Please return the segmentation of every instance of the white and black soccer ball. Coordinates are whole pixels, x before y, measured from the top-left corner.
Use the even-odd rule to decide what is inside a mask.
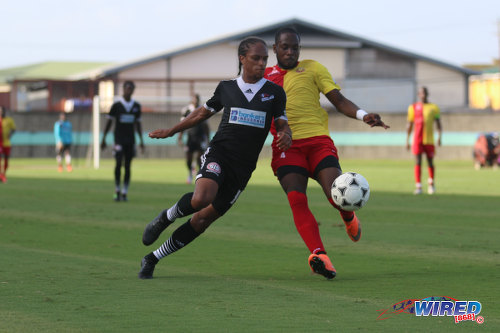
[[[331,190],[332,198],[336,205],[342,209],[348,211],[355,211],[363,207],[369,199],[370,193],[369,185],[366,179],[360,174],[353,172],[346,172],[336,178],[332,185]]]

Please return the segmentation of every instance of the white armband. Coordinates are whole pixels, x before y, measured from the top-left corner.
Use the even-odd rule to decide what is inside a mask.
[[[368,114],[367,112],[361,109],[359,109],[356,113],[356,118],[362,121],[363,121],[364,116]]]

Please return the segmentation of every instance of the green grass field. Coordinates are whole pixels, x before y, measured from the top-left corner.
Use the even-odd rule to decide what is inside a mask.
[[[0,184],[0,332],[409,332],[500,332],[500,170],[474,171],[470,162],[437,162],[436,196],[413,196],[413,170],[411,161],[342,161],[344,170],[361,172],[371,184],[371,200],[358,214],[363,224],[363,237],[359,243],[350,242],[337,211],[331,208],[316,184],[309,188],[310,206],[320,223],[323,240],[338,273],[332,282],[311,274],[307,264],[308,251],[295,229],[286,198],[270,171],[267,160],[261,162],[246,190],[232,209],[193,243],[158,263],[153,280],[139,280],[137,276],[142,256],[159,246],[184,219],[176,221],[153,246],[145,247],[141,242],[143,227],[161,210],[169,206],[194,187],[185,184],[185,164],[179,160],[135,160],[128,203],[113,202],[112,160],[104,160],[99,170],[94,170],[79,160],[73,173],[57,174],[54,160],[12,160],[7,184]],[[481,302],[484,325],[469,321],[455,324],[453,317],[418,317],[404,313],[377,321],[380,312],[403,300],[424,298],[430,296],[448,296],[460,300]]]

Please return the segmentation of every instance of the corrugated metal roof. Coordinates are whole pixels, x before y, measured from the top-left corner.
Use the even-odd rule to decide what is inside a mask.
[[[13,80],[34,79],[70,80],[76,75],[100,69],[111,64],[108,62],[44,62],[29,65],[2,69],[0,69],[0,83],[5,83]]]

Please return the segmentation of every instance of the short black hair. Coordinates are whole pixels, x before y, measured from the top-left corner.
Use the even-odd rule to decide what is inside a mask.
[[[129,80],[125,81],[123,84],[123,88],[124,88],[128,85],[130,85],[134,90],[135,88],[135,83],[133,81]]]
[[[296,34],[300,43],[301,38],[299,33],[298,32],[294,27],[290,26],[286,26],[277,30],[277,31],[275,34],[275,44],[278,44],[280,39],[281,35],[285,33],[291,33]]]

